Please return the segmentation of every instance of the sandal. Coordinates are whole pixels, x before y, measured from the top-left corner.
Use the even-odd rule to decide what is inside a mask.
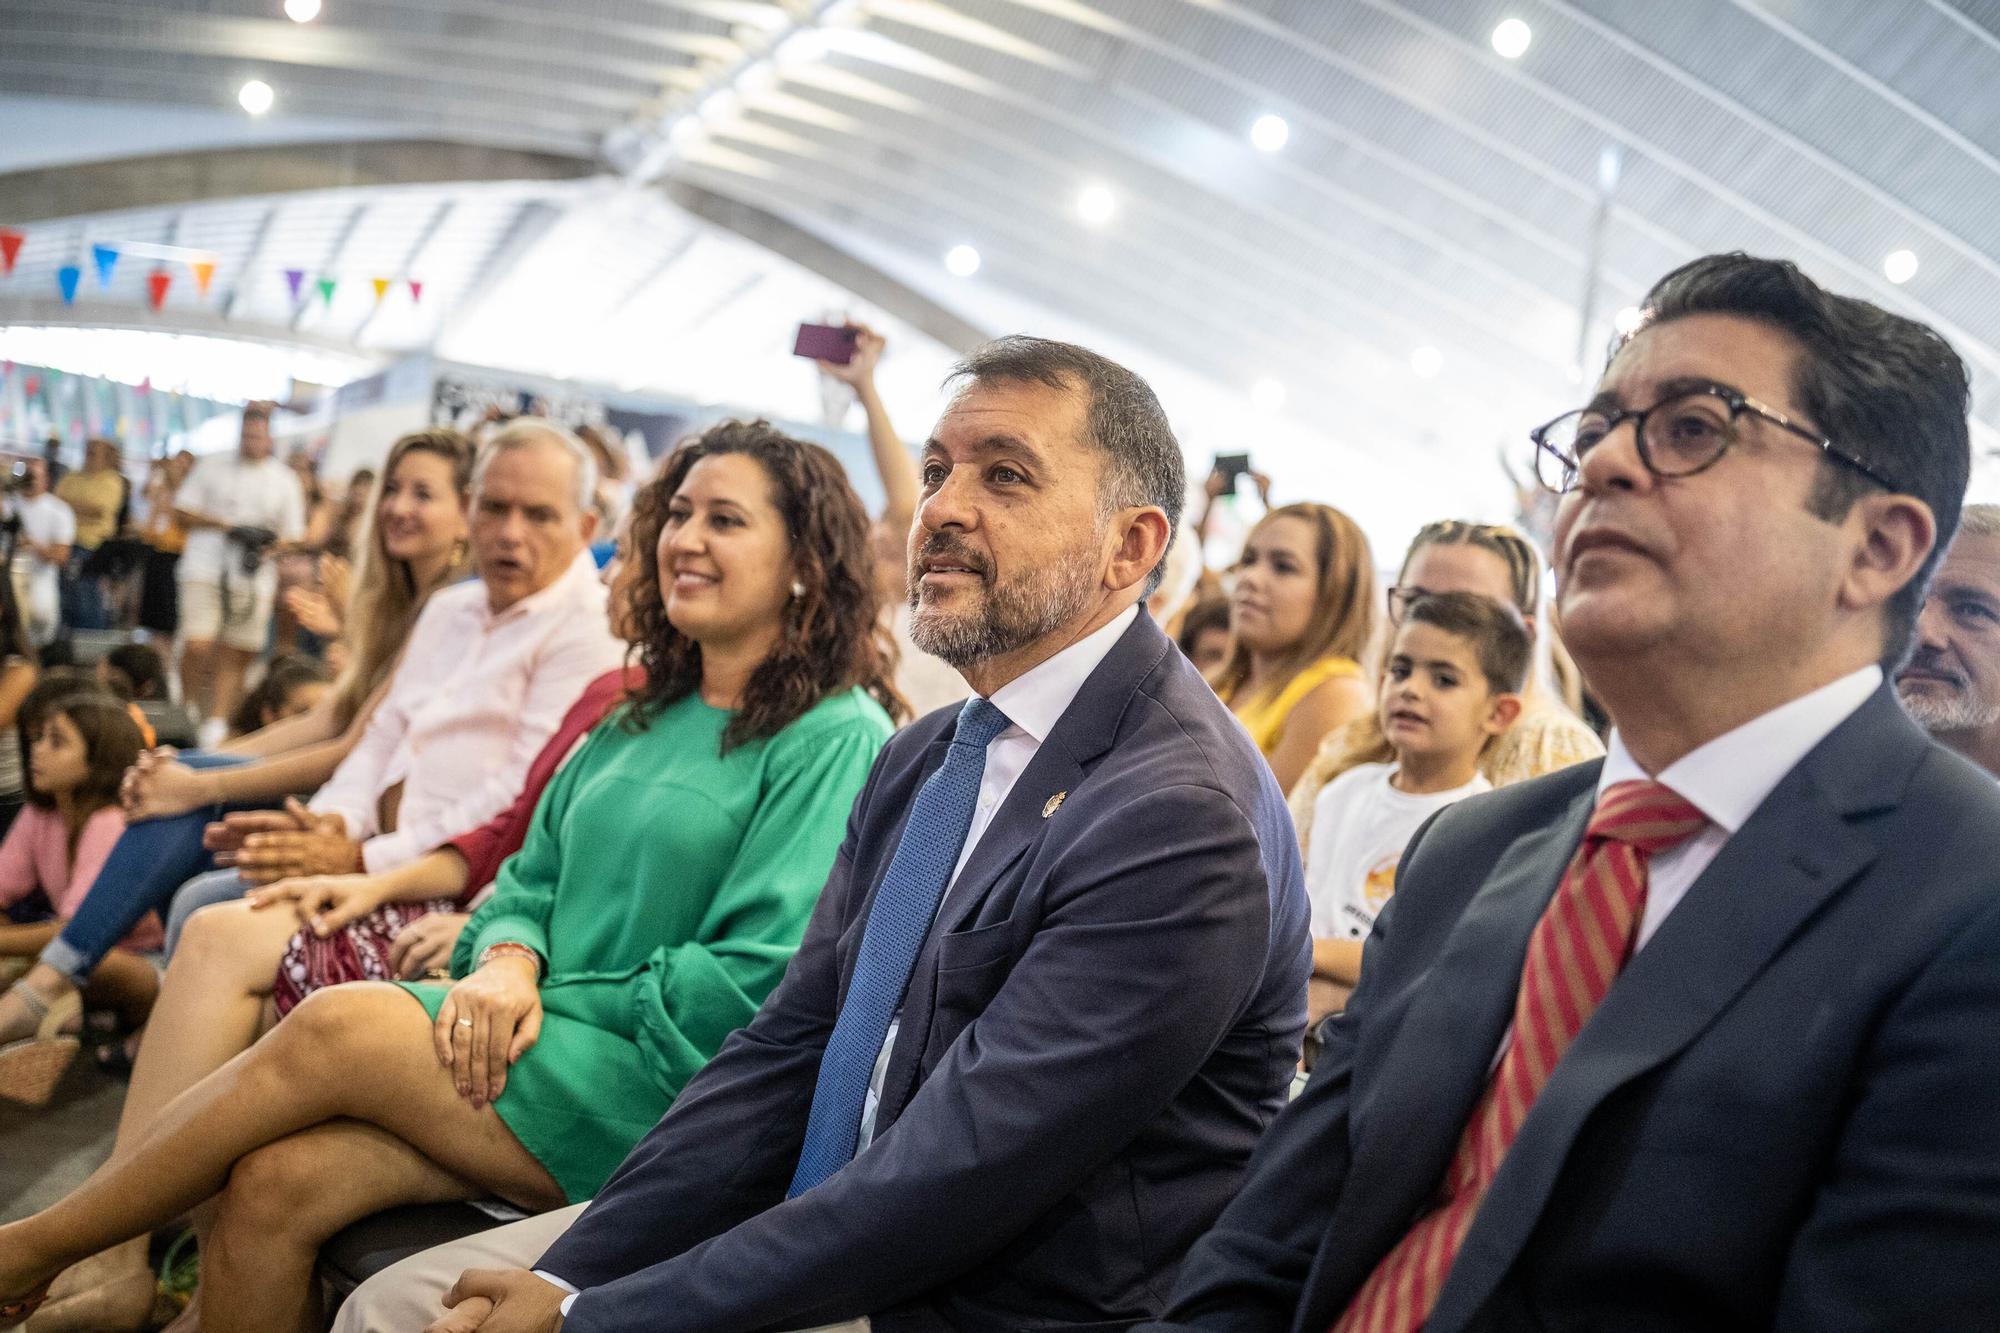
[[[81,1025],[81,995],[71,990],[51,1003],[32,988],[24,985],[14,988],[29,1008],[40,1016],[36,1035],[0,1046],[0,1098],[35,1107],[45,1106],[80,1049],[80,1036],[63,1029]],[[0,1319],[6,1318],[5,1307],[0,1307]],[[0,1328],[12,1326],[1,1322]]]

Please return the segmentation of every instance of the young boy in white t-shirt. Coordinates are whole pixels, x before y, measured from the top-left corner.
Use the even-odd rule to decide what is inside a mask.
[[[1465,593],[1420,594],[1405,610],[1378,688],[1379,726],[1395,752],[1395,763],[1360,764],[1330,781],[1314,800],[1306,875],[1314,940],[1309,1022],[1313,1024],[1341,1008],[1359,975],[1363,943],[1394,888],[1397,869],[1407,843],[1426,819],[1447,805],[1491,788],[1477,767],[1484,747],[1517,719],[1533,646],[1527,629],[1515,609],[1491,598]]]

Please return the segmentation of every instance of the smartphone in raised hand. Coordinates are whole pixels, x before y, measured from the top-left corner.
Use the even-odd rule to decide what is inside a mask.
[[[858,330],[851,326],[838,326],[804,323],[799,326],[793,351],[796,356],[843,365],[850,362],[855,355]]]

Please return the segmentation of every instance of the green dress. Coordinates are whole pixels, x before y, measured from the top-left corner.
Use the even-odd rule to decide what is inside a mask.
[[[594,729],[544,792],[521,850],[500,867],[492,897],[473,914],[454,949],[452,975],[464,977],[484,949],[500,940],[527,943],[547,959],[541,1036],[511,1069],[495,1110],[573,1202],[588,1200],[732,1031],[746,1023],[779,980],[801,939],[843,837],[850,808],[893,725],[865,692],[854,689],[827,698],[776,736],[720,754],[720,737],[731,715],[691,697],[670,705],[634,734],[619,709]],[[434,1020],[448,990],[444,984],[408,983]]]

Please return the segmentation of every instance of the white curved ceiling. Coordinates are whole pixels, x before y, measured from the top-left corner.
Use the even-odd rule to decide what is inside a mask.
[[[1093,340],[1157,377],[1193,455],[1249,444],[1291,490],[1346,502],[1383,538],[1443,506],[1504,513],[1509,499],[1494,455],[1575,395],[1579,358],[1593,370],[1615,316],[1665,270],[1706,251],[1737,248],[1796,258],[1824,282],[1933,322],[1974,366],[1979,446],[2000,443],[2000,3],[1938,0],[1088,0],[570,0],[558,8],[511,0],[329,0],[318,22],[292,25],[274,0],[12,0],[0,9],[0,94],[160,105],[221,122],[242,79],[264,77],[279,95],[262,137],[339,121],[375,134],[537,150],[592,161],[632,182],[677,181],[754,205],[858,257],[988,331],[1028,326]],[[743,331],[798,319],[822,292],[733,290],[728,245],[672,207],[599,182],[431,189],[318,200],[315,227],[376,264],[436,266],[437,315],[382,313],[324,330],[386,347],[468,339],[481,356],[586,376],[654,382],[630,331],[668,313],[741,317],[676,352],[692,375],[738,372]],[[909,329],[905,431],[919,431],[944,349]],[[490,270],[527,215],[548,230],[531,262]],[[1101,229],[1079,221],[1076,195],[1089,182],[1110,188],[1118,213]],[[1527,21],[1534,40],[1518,61],[1496,55],[1488,35],[1508,15]],[[1274,112],[1291,127],[1279,154],[1252,147],[1249,124]],[[957,243],[980,250],[978,278],[952,278],[939,261]],[[535,327],[532,294],[592,291]],[[1600,235],[1593,234],[1606,149],[1621,164]],[[1882,276],[1883,256],[1907,247],[1920,265],[1901,287]],[[1260,379],[1284,386],[1283,410],[1259,415],[1248,401]],[[238,304],[263,323],[296,313],[251,294]],[[243,202],[248,226],[307,202]],[[1578,323],[1594,246],[1599,276],[1587,332]],[[1436,379],[1411,367],[1420,346],[1442,354]],[[455,329],[444,311],[464,301],[485,312]]]

